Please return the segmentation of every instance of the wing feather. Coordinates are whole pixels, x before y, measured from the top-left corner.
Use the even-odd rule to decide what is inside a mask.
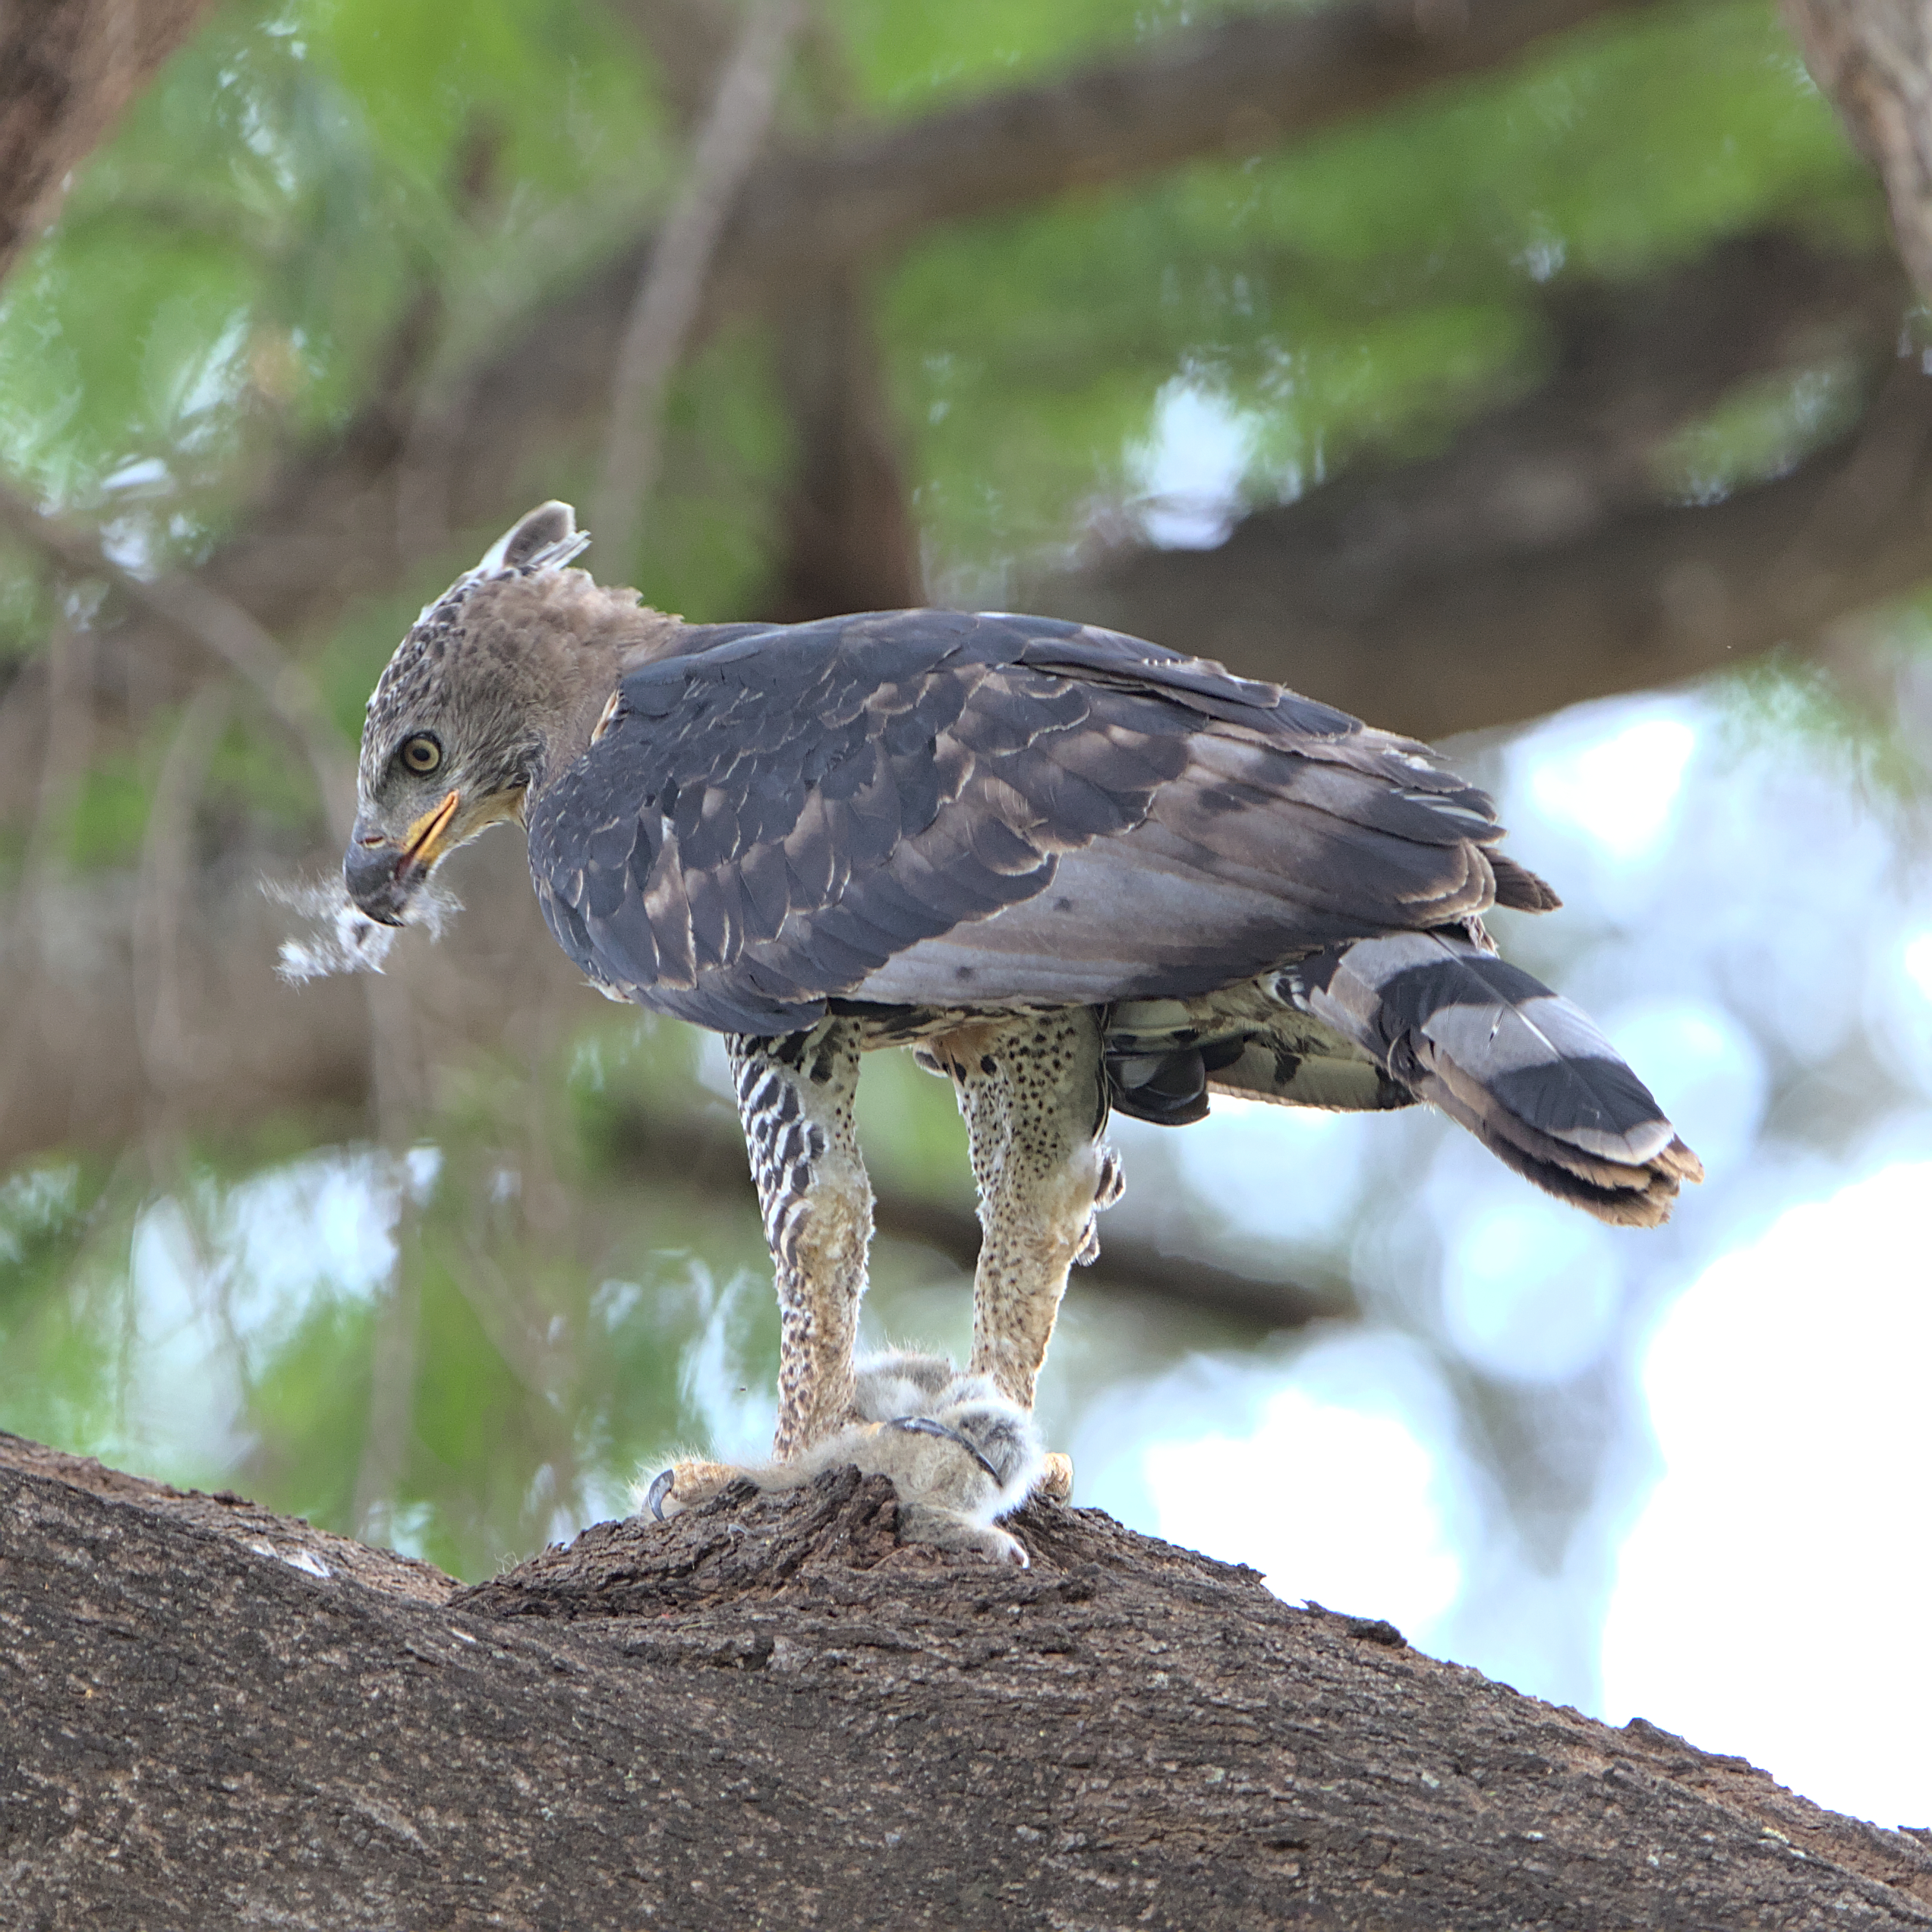
[[[620,708],[598,742],[530,802],[531,860],[552,930],[593,978],[636,999],[726,1029],[773,1031],[810,1023],[835,997],[937,1004],[982,1000],[1152,998],[1220,987],[1326,946],[1478,916],[1502,892],[1513,905],[1554,899],[1533,875],[1485,852],[1500,836],[1489,801],[1414,745],[1291,693],[1132,638],[1058,621],[931,611],[886,613],[795,626],[730,627],[626,675]]]

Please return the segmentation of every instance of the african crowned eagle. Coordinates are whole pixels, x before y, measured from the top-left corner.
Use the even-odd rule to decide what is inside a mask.
[[[1492,904],[1540,912],[1559,903],[1541,880],[1502,853],[1492,804],[1420,745],[1206,660],[1079,623],[923,609],[786,624],[689,625],[569,566],[588,541],[563,503],[532,510],[421,616],[384,671],[367,708],[346,885],[370,918],[397,925],[443,855],[498,820],[524,824],[536,894],[557,943],[601,991],[724,1034],[777,1280],[783,1332],[776,1456],[795,1458],[849,1423],[872,1202],[852,1120],[861,1054],[903,1044],[954,1083],[981,1199],[972,1371],[1028,1410],[1071,1265],[1095,1253],[1094,1214],[1118,1195],[1117,1163],[1102,1138],[1110,1111],[1173,1125],[1202,1118],[1211,1092],[1331,1109],[1438,1106],[1529,1180],[1609,1221],[1655,1225],[1700,1165],[1643,1084],[1581,1010],[1496,956],[1481,920]]]

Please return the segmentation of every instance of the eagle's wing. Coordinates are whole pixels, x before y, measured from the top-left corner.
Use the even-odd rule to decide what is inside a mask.
[[[812,1023],[834,997],[925,1007],[1027,1000],[1084,1004],[1205,992],[1316,950],[1369,935],[1439,928],[1502,902],[1538,908],[1555,902],[1540,881],[1488,849],[1500,836],[1488,798],[1441,769],[1424,749],[1290,693],[1120,635],[1054,620],[922,610],[750,630],[630,673],[597,742],[530,808],[531,866],[546,916],[563,948],[597,981],[641,1003],[722,1030],[769,1034]]]

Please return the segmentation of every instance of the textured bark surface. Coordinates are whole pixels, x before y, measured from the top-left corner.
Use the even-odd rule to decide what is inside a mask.
[[[0,277],[4,277],[21,251],[54,216],[70,172],[101,140],[133,96],[188,34],[210,0],[11,0],[0,9]]]
[[[0,1436],[0,1919],[18,1926],[572,1927],[799,1926],[1152,1927],[1902,1927],[1932,1924],[1932,1855],[1919,1839],[1823,1812],[1736,1759],[1710,1757],[1641,1722],[1617,1732],[1408,1650],[1388,1625],[1280,1604],[1252,1574],[1127,1533],[1098,1512],[1034,1505],[1016,1523],[1034,1559],[1026,1573],[896,1546],[890,1486],[837,1471],[789,1498],[758,1499],[742,1486],[673,1525],[604,1524],[476,1589],[223,1497],[187,1496]]]

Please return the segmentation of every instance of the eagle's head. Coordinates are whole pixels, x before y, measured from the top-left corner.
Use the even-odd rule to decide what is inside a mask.
[[[528,513],[421,615],[393,654],[368,703],[361,749],[357,818],[343,864],[348,896],[367,916],[388,925],[403,923],[409,904],[443,856],[494,823],[521,818],[526,796],[588,707],[593,717],[614,685],[622,617],[637,620],[635,594],[601,590],[585,572],[566,568],[589,542],[569,505],[553,500]]]

